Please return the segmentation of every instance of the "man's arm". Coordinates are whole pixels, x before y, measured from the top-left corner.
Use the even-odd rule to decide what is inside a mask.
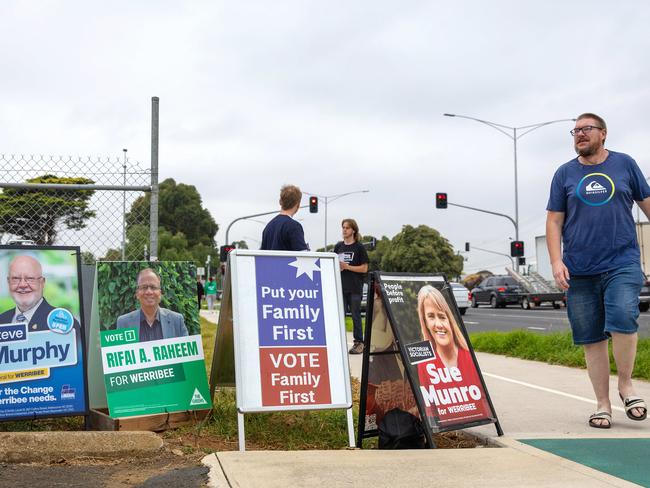
[[[562,229],[565,217],[565,212],[560,212],[548,211],[546,225],[546,237],[547,243],[553,275],[556,283],[563,291],[569,288],[569,272],[562,260],[561,249],[561,243]]]
[[[650,197],[648,197],[641,201],[638,201],[637,203],[639,207],[650,221]]]
[[[180,318],[179,331],[179,337],[187,336],[189,335],[188,330],[186,326],[184,321],[184,317],[182,314],[178,313],[178,314]]]
[[[308,251],[310,250],[304,239],[304,232],[302,227],[299,222],[294,221],[296,225],[291,228],[289,235],[290,248],[297,251]]]
[[[356,266],[350,265],[344,262],[340,261],[340,269],[342,270],[346,270],[358,273],[366,273],[368,270],[368,264],[366,263],[359,265]]]

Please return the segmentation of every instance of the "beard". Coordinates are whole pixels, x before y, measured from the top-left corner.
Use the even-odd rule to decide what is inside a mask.
[[[597,153],[600,147],[599,142],[594,142],[585,147],[580,149],[577,144],[574,145],[574,149],[576,153],[580,156],[584,157],[588,157],[593,155]],[[578,141],[581,142],[583,141]]]

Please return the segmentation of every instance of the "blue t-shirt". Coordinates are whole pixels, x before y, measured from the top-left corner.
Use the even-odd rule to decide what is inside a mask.
[[[304,232],[300,223],[294,220],[290,216],[280,214],[273,218],[266,226],[263,232],[261,250],[275,250],[298,251],[310,250],[304,239]]]
[[[640,201],[650,196],[650,188],[636,162],[626,154],[609,151],[608,159],[597,165],[582,165],[577,158],[562,165],[556,172],[552,181],[547,210],[566,213],[562,231],[563,245],[563,260],[571,275],[592,275],[640,262],[640,257],[632,211],[633,201]]]

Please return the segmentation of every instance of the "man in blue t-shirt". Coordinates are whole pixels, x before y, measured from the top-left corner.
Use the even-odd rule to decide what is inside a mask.
[[[617,367],[619,395],[624,404],[627,417],[633,420],[645,420],[648,406],[635,393],[631,378],[637,346],[638,297],[644,278],[640,265],[640,255],[631,208],[635,201],[650,219],[650,187],[635,161],[628,155],[604,149],[607,132],[605,121],[597,115],[587,112],[578,117],[574,128],[571,132],[578,157],[564,164],[556,171],[551,185],[546,226],[547,242],[554,278],[559,287],[567,291],[567,305],[574,343],[583,346],[589,376],[595,393],[597,404],[596,412],[589,417],[589,426],[597,428],[610,428],[612,423],[609,393],[609,372],[608,337],[612,338],[614,359]]]
[[[261,250],[305,251],[310,249],[304,239],[304,232],[301,224],[292,218],[299,211],[302,196],[302,192],[297,186],[291,185],[286,185],[281,188],[280,198],[281,212],[268,223],[263,231]]]

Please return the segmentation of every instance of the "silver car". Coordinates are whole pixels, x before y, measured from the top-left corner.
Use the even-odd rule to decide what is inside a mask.
[[[470,305],[470,298],[469,300],[470,291],[466,287],[459,283],[453,282],[449,282],[461,316],[465,314],[467,309]]]

